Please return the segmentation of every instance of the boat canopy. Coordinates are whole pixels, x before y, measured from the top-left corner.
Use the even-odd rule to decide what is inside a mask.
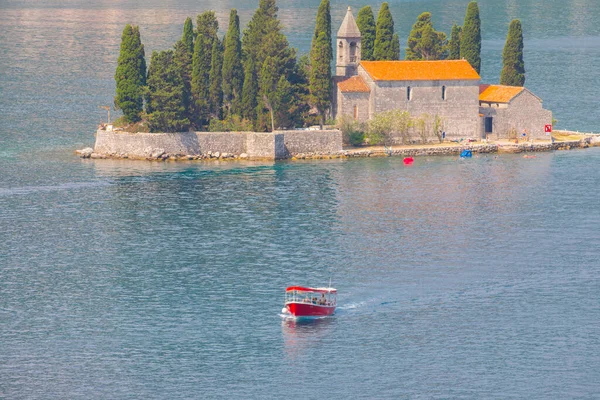
[[[326,293],[335,293],[338,291],[334,288],[314,288],[298,286],[291,286],[286,289],[286,292],[294,291],[303,292]]]

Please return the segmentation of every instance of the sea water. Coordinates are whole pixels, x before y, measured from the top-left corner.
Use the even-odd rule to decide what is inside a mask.
[[[395,158],[295,162],[157,163],[111,160],[79,160],[71,151],[93,144],[93,130],[105,114],[98,106],[112,104],[114,73],[122,28],[127,23],[139,24],[148,57],[152,50],[168,48],[179,36],[185,17],[213,7],[224,28],[230,7],[238,7],[244,25],[256,6],[254,1],[214,2],[145,2],[141,3],[32,1],[25,3],[8,0],[0,5],[0,397],[9,399],[168,398],[279,398],[291,395],[336,398],[596,398],[600,392],[600,347],[599,182],[600,149],[542,153],[529,160],[518,155],[457,157],[417,157],[412,167]],[[513,17],[524,22],[527,84],[555,114],[562,128],[597,131],[596,88],[600,78],[597,65],[600,54],[599,11],[596,1],[480,1],[483,24],[483,79],[497,82],[506,28]],[[336,316],[314,321],[291,321],[280,317],[285,287],[292,284],[323,286],[330,280],[339,291]],[[437,29],[449,30],[452,23],[463,19],[466,1],[391,1],[391,8],[404,45],[410,26],[421,11],[432,11]],[[291,44],[307,52],[318,1],[303,2],[279,1],[280,15]],[[348,3],[332,3],[334,32]]]

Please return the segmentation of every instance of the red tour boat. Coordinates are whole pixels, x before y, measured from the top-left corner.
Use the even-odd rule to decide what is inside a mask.
[[[285,300],[285,306],[282,311],[285,314],[289,314],[295,317],[320,317],[332,315],[335,311],[336,303],[337,290],[331,287],[323,288],[315,288],[296,286],[291,286],[286,289]]]

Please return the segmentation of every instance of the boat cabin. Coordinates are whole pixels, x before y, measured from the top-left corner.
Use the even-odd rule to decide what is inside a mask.
[[[308,304],[313,305],[329,307],[336,307],[336,302],[337,290],[333,288],[313,288],[297,286],[291,286],[286,289],[285,298],[285,304],[296,303]]]

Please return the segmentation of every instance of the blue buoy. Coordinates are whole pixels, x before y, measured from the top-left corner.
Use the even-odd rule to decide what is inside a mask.
[[[468,158],[472,157],[472,150],[464,150],[460,153],[460,157],[463,158]]]

